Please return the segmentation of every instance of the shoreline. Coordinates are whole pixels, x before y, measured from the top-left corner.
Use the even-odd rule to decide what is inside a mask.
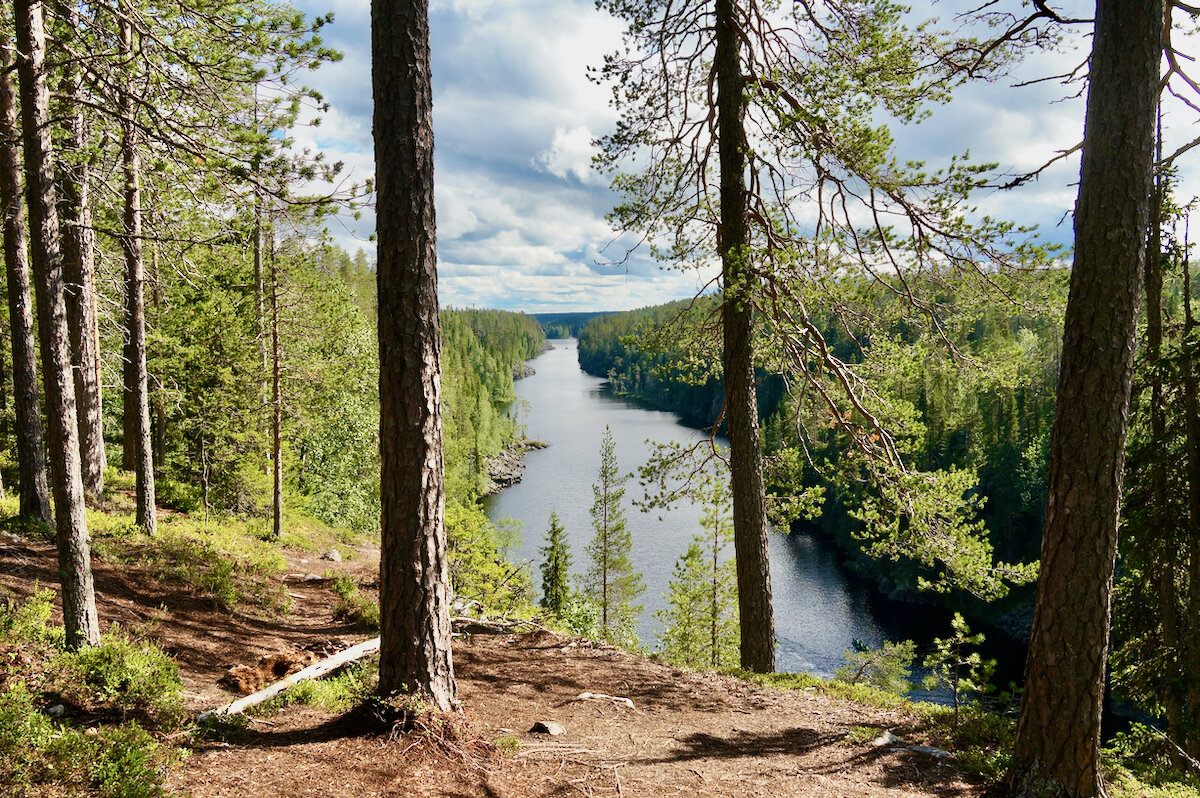
[[[482,492],[482,497],[492,496],[507,488],[520,482],[525,468],[524,455],[530,451],[548,448],[551,444],[535,439],[521,438],[512,442],[502,451],[488,458],[485,465],[490,485]]]

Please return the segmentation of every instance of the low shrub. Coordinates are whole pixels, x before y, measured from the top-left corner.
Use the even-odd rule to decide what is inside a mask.
[[[135,722],[109,728],[81,731],[51,720],[35,706],[32,695],[22,682],[0,692],[0,783],[5,785],[10,798],[33,798],[46,795],[51,789],[56,794],[86,793],[104,798],[159,798],[166,795],[163,785],[164,770],[176,756],[171,749],[160,744]]]
[[[360,630],[369,633],[378,631],[380,627],[380,611],[378,602],[369,596],[362,594],[352,577],[340,575],[334,578],[330,588],[340,597],[339,603],[335,606],[333,614],[335,619],[351,623]]]
[[[93,706],[111,707],[125,718],[133,714],[160,727],[174,727],[184,716],[184,706],[178,664],[156,645],[147,641],[133,641],[118,630],[104,635],[99,646],[87,647],[58,655],[57,662],[62,677],[61,692],[77,703]]]

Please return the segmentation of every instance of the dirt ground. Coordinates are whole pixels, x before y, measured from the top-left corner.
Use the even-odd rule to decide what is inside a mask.
[[[168,787],[196,798],[318,798],[583,796],[725,798],[773,796],[978,796],[984,789],[964,779],[946,759],[910,749],[925,742],[904,713],[851,704],[811,691],[769,689],[722,676],[689,672],[605,646],[539,632],[525,635],[479,634],[455,641],[454,660],[465,726],[476,739],[501,740],[500,751],[485,743],[437,745],[419,734],[395,737],[368,733],[352,719],[296,705],[255,721],[231,743],[198,743],[169,776]],[[180,663],[188,707],[197,714],[238,697],[218,683],[232,665],[253,665],[263,654],[297,650],[323,652],[364,638],[331,617],[337,599],[325,581],[305,581],[304,574],[340,571],[370,578],[375,553],[367,550],[345,563],[324,563],[311,554],[291,553],[285,583],[294,603],[290,614],[276,618],[224,613],[186,589],[98,559],[93,569],[102,624],[117,623],[157,639]],[[52,588],[57,582],[53,548],[0,533],[0,593],[29,594],[35,581]],[[845,736],[858,726],[885,727],[904,740],[904,747],[846,743]],[[558,723],[565,732],[554,737],[529,731],[538,720]]]

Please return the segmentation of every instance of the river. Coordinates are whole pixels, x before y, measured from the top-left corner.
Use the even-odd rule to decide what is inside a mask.
[[[487,500],[486,509],[492,519],[512,518],[524,525],[521,543],[513,558],[530,564],[540,596],[537,567],[550,512],[558,512],[567,533],[577,574],[586,570],[585,549],[593,534],[589,511],[593,501],[592,487],[599,469],[601,439],[606,425],[611,429],[621,472],[633,472],[648,459],[651,442],[694,442],[703,434],[680,423],[674,414],[643,409],[611,393],[604,380],[587,375],[578,366],[576,340],[552,340],[554,348],[530,362],[537,373],[516,383],[518,400],[513,409],[529,437],[549,443],[548,448],[528,452],[523,480]],[[824,677],[832,676],[856,637],[874,647],[888,640],[914,639],[925,645],[935,635],[949,636],[948,613],[889,602],[843,568],[841,552],[821,538],[796,532],[771,535],[769,547],[777,637],[777,669],[785,672],[803,671]],[[640,601],[645,605],[637,630],[641,643],[652,650],[662,625],[653,612],[665,606],[665,594],[676,560],[700,530],[698,506],[683,505],[662,516],[638,512],[629,503],[641,494],[635,478],[627,484],[626,516],[633,543],[631,557],[634,568],[643,574],[647,588]]]

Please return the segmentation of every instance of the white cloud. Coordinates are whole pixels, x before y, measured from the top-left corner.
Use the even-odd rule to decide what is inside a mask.
[[[436,158],[435,174],[442,299],[447,303],[527,309],[598,309],[635,307],[689,295],[703,283],[695,273],[658,269],[641,249],[619,264],[629,238],[618,239],[604,218],[616,198],[606,189],[606,178],[591,171],[592,140],[616,124],[607,88],[589,82],[586,70],[620,45],[621,24],[594,9],[593,0],[431,0]],[[970,149],[974,161],[993,161],[1012,174],[1031,170],[1079,140],[1082,131],[1083,100],[1057,102],[1065,91],[1052,82],[1014,87],[1013,82],[1065,72],[1080,63],[1083,50],[1066,50],[1029,58],[1015,80],[970,84],[922,125],[894,131],[901,159],[926,159],[934,169],[952,155]],[[333,107],[319,128],[296,131],[297,146],[324,147],[331,160],[343,160],[354,181],[372,176],[369,2],[365,0],[300,0],[299,7],[311,15],[334,9],[336,21],[321,33],[328,44],[346,51],[344,60],[307,77]],[[1056,226],[1074,204],[1079,158],[1064,160],[1018,191],[984,193],[975,200],[981,212],[1025,224],[1037,223],[1051,240],[1070,241],[1070,223]],[[374,227],[374,210],[365,208],[359,221],[344,218],[330,229],[336,241],[351,250],[358,249]],[[1187,140],[1194,128],[1195,114],[1176,106],[1168,114],[1170,140]],[[1182,164],[1182,201],[1200,189],[1194,158]],[[932,8],[948,25],[967,0],[942,0]],[[1071,0],[1064,13],[1088,15],[1084,0]]]
[[[549,148],[538,153],[534,160],[535,166],[542,168],[560,178],[565,179],[570,175],[581,183],[595,182],[604,182],[604,178],[592,169],[592,158],[597,153],[592,141],[596,138],[584,125],[567,130],[560,125],[555,128],[554,137]]]

